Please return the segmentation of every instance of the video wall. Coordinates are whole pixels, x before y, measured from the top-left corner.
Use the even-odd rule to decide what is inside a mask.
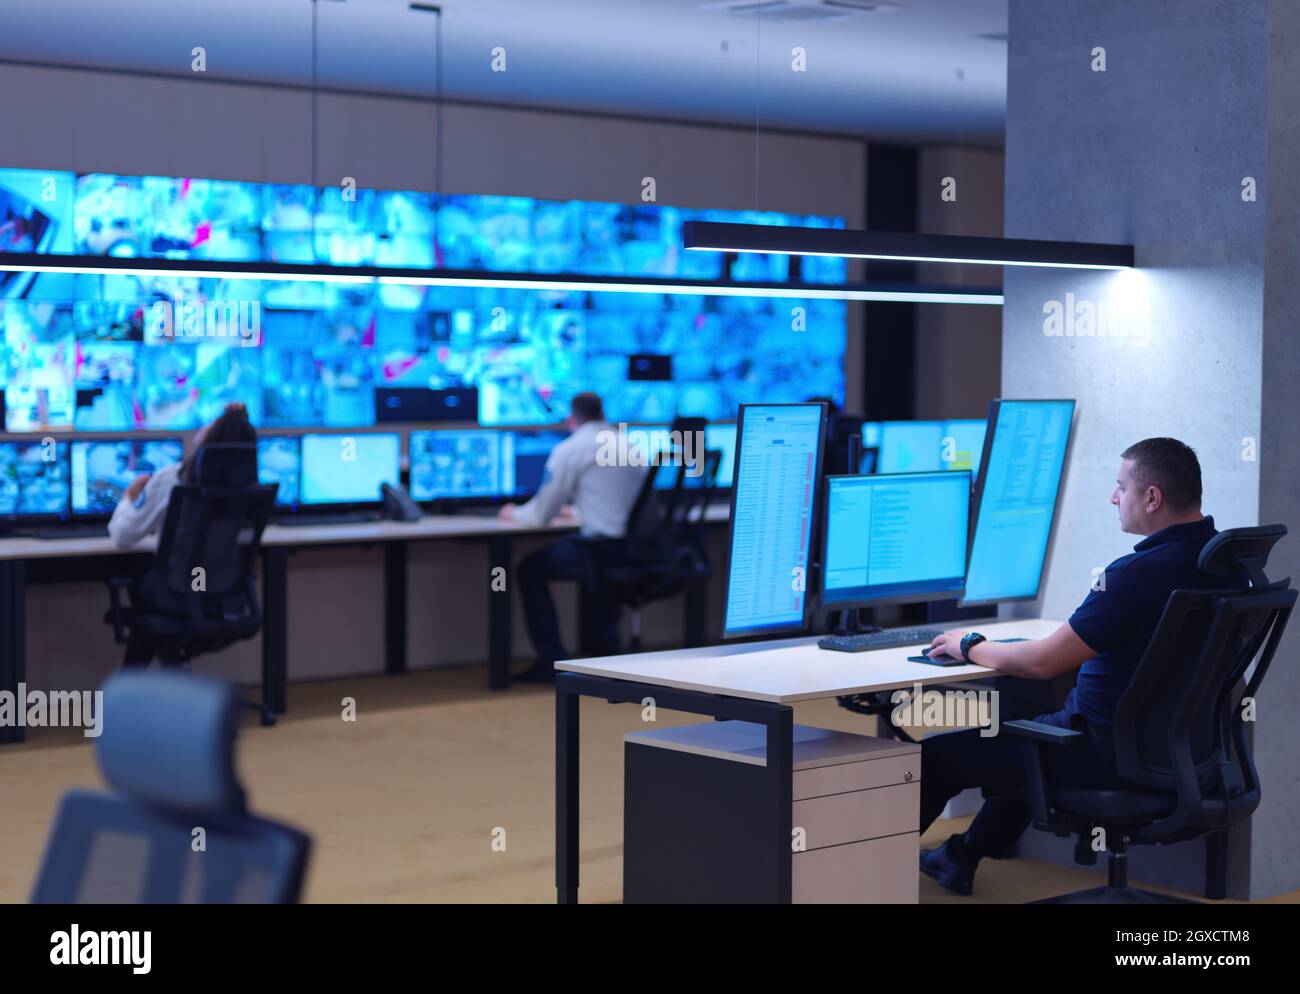
[[[0,271],[0,387],[7,432],[186,430],[212,419],[231,401],[244,402],[259,427],[362,427],[381,421],[475,420],[484,425],[550,424],[564,417],[574,392],[596,390],[614,421],[666,421],[679,414],[732,419],[740,403],[798,401],[821,395],[843,402],[846,314],[843,302],[652,294],[415,287],[391,285]],[[722,275],[722,255],[681,249],[681,223],[702,220],[843,227],[842,218],[487,196],[454,196],[204,180],[0,169],[0,253],[68,254],[125,258],[355,265],[709,279]],[[737,280],[787,279],[788,257],[741,255],[732,271]],[[844,260],[803,258],[801,279],[832,285],[846,280]]]

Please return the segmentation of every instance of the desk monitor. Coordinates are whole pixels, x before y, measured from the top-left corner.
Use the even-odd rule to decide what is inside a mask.
[[[822,607],[834,609],[958,598],[964,586],[970,503],[970,471],[838,476],[828,478],[823,531]]]
[[[381,501],[381,487],[383,483],[400,485],[400,436],[395,433],[356,433],[304,434],[302,440],[301,504],[305,506],[336,505],[378,505]]]
[[[411,432],[409,438],[410,492],[413,499],[419,501],[471,499],[495,499],[514,490],[514,433],[489,429],[444,429]]]
[[[977,480],[986,431],[987,422],[983,419],[961,419],[944,422],[941,456],[944,470],[970,470],[973,478]]]
[[[537,429],[533,430],[521,430],[514,432],[513,454],[514,468],[514,490],[505,494],[510,497],[519,498],[531,497],[539,490],[544,479],[546,463],[555,447],[567,437],[564,433],[556,430]]]
[[[717,451],[721,456],[714,485],[717,490],[730,489],[733,484],[736,448],[737,428],[735,423],[728,422],[705,425],[703,449]],[[677,472],[677,464],[674,462],[662,464],[658,469],[655,483],[656,489],[671,489],[675,483]],[[685,479],[685,486],[689,488],[696,485],[701,476],[692,476],[688,474]]]
[[[278,484],[276,495],[276,507],[294,507],[300,503],[302,469],[300,436],[294,435],[262,436],[258,438],[258,482],[265,485]]]
[[[827,409],[822,403],[801,404],[741,405],[737,432],[738,438],[731,508],[724,638],[795,631],[806,628],[807,606],[806,590],[813,528],[826,433]]]
[[[70,442],[70,477],[71,513],[78,517],[110,517],[132,480],[143,474],[153,474],[166,467],[180,462],[183,456],[183,442],[174,438],[77,441]]]
[[[68,442],[33,441],[29,442],[0,442],[0,517],[29,520],[63,520],[69,516],[70,491]]]
[[[881,473],[916,472],[938,471],[945,468],[941,459],[944,423],[939,421],[897,421],[881,423],[878,451],[877,471]]]
[[[973,531],[963,606],[1037,599],[1051,534],[1075,406],[1074,400],[995,400],[991,406],[988,433],[981,459],[982,470],[977,487]]]
[[[881,423],[877,422],[864,422],[861,427],[862,444],[864,449],[878,449],[880,445],[881,435]]]

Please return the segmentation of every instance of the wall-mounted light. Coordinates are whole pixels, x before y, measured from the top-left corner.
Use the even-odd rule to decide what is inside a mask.
[[[1134,251],[1131,245],[1085,243],[842,229],[695,221],[683,224],[683,241],[686,249],[722,252],[822,256],[871,260],[1117,270],[1134,267]]]
[[[364,266],[329,266],[283,263],[249,263],[40,254],[0,254],[0,271],[78,275],[154,277],[165,275],[184,278],[321,283],[360,285],[389,285],[575,292],[606,292],[745,297],[784,299],[953,303],[1000,305],[1004,299],[999,289],[974,287],[930,287],[912,284],[872,283],[847,285],[745,281],[725,281],[637,276],[606,276]]]

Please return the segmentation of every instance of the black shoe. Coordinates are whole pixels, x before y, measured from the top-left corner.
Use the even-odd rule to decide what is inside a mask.
[[[971,895],[973,890],[973,878],[979,859],[971,859],[963,850],[961,836],[953,835],[941,847],[921,851],[919,862],[920,871],[935,880],[943,887],[955,893],[965,896]]]
[[[522,673],[513,677],[513,682],[537,683],[541,684],[554,683],[555,677],[555,671],[553,665],[539,661]]]

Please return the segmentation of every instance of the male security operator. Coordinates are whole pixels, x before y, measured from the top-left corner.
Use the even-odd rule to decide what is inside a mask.
[[[543,682],[554,679],[554,662],[568,658],[562,643],[557,614],[548,586],[551,580],[581,580],[589,556],[609,563],[619,556],[629,513],[638,495],[647,469],[633,465],[603,465],[602,453],[607,450],[603,435],[613,429],[606,421],[600,396],[587,391],[573,396],[568,424],[572,434],[554,449],[547,461],[543,482],[537,494],[524,505],[504,504],[499,515],[505,520],[540,526],[559,515],[567,504],[576,510],[582,535],[570,535],[527,556],[519,563],[518,578],[528,632],[538,657],[535,665],[516,679]],[[585,615],[594,649],[604,653],[619,653],[619,607],[597,591],[583,592],[580,585],[579,595],[587,599]]]
[[[960,657],[1010,676],[1047,680],[1078,669],[1076,684],[1062,709],[1034,720],[1087,732],[1088,742],[1046,758],[1056,782],[1099,788],[1123,784],[1115,768],[1112,729],[1113,713],[1153,634],[1171,591],[1204,588],[1223,582],[1197,571],[1198,554],[1216,532],[1212,518],[1201,515],[1202,480],[1198,459],[1192,448],[1172,438],[1149,438],[1124,450],[1112,502],[1117,507],[1121,530],[1144,537],[1129,554],[1112,563],[1068,621],[1047,638],[1016,643],[991,643],[977,633],[947,632],[933,641],[931,653]],[[924,738],[922,745],[921,830],[925,831],[952,797],[965,788],[982,787],[1013,794],[1025,779],[1020,742],[1009,736],[980,737],[976,728]],[[957,894],[971,894],[976,865],[982,857],[1007,858],[1032,818],[1027,804],[1015,797],[988,798],[965,834],[951,836],[940,848],[921,851],[920,870]]]

